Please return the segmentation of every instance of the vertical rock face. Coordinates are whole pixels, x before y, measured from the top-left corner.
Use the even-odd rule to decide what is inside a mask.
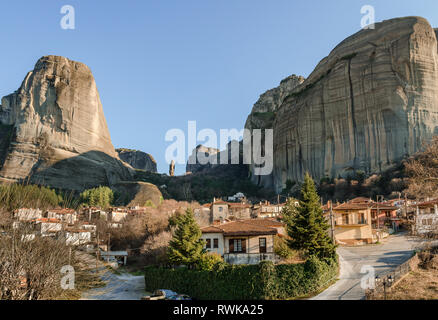
[[[19,89],[14,93],[3,98],[0,107],[0,126],[9,133],[2,136],[0,143],[1,158],[0,167],[0,178],[4,181],[20,181],[28,178],[33,182],[61,188],[80,189],[101,184],[112,184],[131,177],[130,172],[119,159],[112,144],[95,82],[90,69],[84,64],[56,56],[45,56],[36,63],[34,70],[28,73]]]
[[[434,134],[438,134],[438,79],[437,30],[432,28],[425,19],[417,17],[408,17],[389,20],[376,24],[375,30],[362,30],[339,44],[327,57],[322,60],[308,78],[289,92],[282,101],[275,114],[273,122],[274,134],[274,160],[273,185],[278,192],[283,188],[287,180],[300,181],[307,170],[317,180],[326,176],[334,177],[360,170],[368,174],[380,172],[387,169],[420,149],[424,141],[428,141]]]
[[[156,173],[157,171],[157,164],[154,158],[149,154],[141,151],[122,148],[116,149],[116,150],[121,160],[126,162],[134,168]]]
[[[220,152],[220,150],[216,148],[207,147],[203,145],[198,145],[192,152],[186,165],[186,172],[194,173],[211,168],[211,162],[218,163],[217,157]],[[216,157],[217,158],[213,161],[210,160],[209,163],[200,163],[198,158],[212,158]]]

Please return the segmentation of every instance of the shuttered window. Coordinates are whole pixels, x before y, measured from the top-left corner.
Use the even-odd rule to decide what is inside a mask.
[[[245,239],[230,239],[229,242],[229,252],[232,253],[246,253],[246,243]]]
[[[267,251],[266,238],[259,238],[259,252],[262,253],[266,253]]]

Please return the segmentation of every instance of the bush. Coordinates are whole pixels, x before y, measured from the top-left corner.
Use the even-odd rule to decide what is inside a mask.
[[[296,253],[296,251],[292,250],[288,245],[286,239],[277,235],[274,238],[274,250],[275,254],[284,259],[289,259],[294,257]]]
[[[219,268],[218,264],[223,264],[225,263],[220,255],[216,253],[206,253],[202,255],[201,256],[196,265],[197,270],[203,270],[210,271],[216,268],[216,269]]]
[[[258,265],[226,265],[211,271],[201,270],[190,270],[186,268],[170,269],[166,268],[150,267],[145,267],[145,286],[147,291],[152,291],[162,288],[170,289],[183,294],[187,294],[194,298],[208,300],[250,300],[273,299],[283,299],[294,298],[312,294],[325,287],[336,278],[338,270],[337,261],[330,259],[322,262],[313,256],[304,264],[293,264],[275,265],[271,262],[262,262]]]

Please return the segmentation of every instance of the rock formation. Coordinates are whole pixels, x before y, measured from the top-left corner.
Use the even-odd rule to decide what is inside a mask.
[[[274,130],[274,168],[271,185],[278,191],[283,188],[287,180],[300,181],[307,170],[316,178],[344,176],[359,170],[369,174],[384,171],[420,149],[423,143],[438,133],[438,76],[437,33],[424,18],[408,17],[389,20],[377,23],[374,30],[362,30],[340,43],[329,55],[321,61],[307,79],[299,85],[289,87],[275,103],[268,103],[266,108],[257,103],[247,122],[247,127],[254,127],[254,113],[262,111],[264,116],[271,111],[272,125]],[[259,178],[253,176],[254,182],[260,182]],[[256,127],[264,126],[264,123],[256,123]]]
[[[217,160],[217,156],[220,151],[219,149],[215,148],[207,147],[203,145],[198,145],[192,152],[187,163],[186,168],[186,172],[196,173],[197,172],[204,170],[209,167],[210,167],[210,163],[214,161],[213,158],[216,157],[216,162]],[[200,163],[198,159],[206,157],[213,160],[209,160],[209,163]]]
[[[120,159],[124,161],[134,168],[156,173],[157,171],[157,164],[154,158],[149,154],[141,151],[121,148],[115,150],[119,154]]]
[[[163,199],[162,194],[158,188],[158,187],[153,184],[145,182],[131,182],[120,182],[112,186],[116,190],[117,190],[126,206],[130,207],[137,206],[147,206],[151,205],[158,206],[160,205]]]
[[[175,164],[174,160],[172,160],[169,166],[169,174],[170,176],[174,176],[175,170]]]
[[[111,185],[123,180],[131,179],[130,169],[121,162],[113,147],[93,75],[87,65],[56,56],[45,56],[38,60],[33,71],[28,73],[19,89],[14,93],[2,98],[0,108],[0,180],[15,182],[24,180],[47,185],[58,188],[79,190],[100,185]]]

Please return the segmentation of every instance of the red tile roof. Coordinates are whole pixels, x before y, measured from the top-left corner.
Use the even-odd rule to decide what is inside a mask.
[[[77,212],[73,209],[62,208],[60,209],[52,209],[46,210],[51,213],[62,214],[70,214],[75,213]]]
[[[227,223],[219,225],[206,227],[200,230],[204,233],[222,233],[226,236],[246,236],[269,235],[273,235],[277,234],[277,229],[261,225],[258,225],[258,223],[252,223],[251,220],[241,220]]]

